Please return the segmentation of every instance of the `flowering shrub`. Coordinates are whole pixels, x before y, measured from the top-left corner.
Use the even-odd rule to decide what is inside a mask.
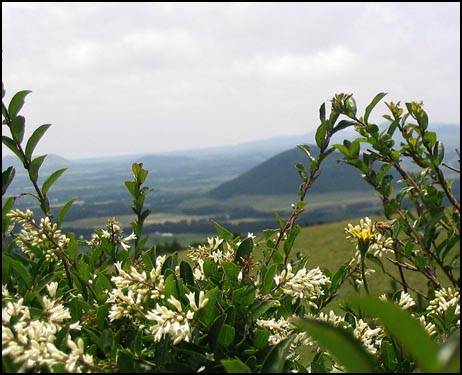
[[[72,233],[63,234],[60,228],[74,200],[66,203],[57,214],[51,211],[48,196],[49,190],[66,169],[55,171],[39,185],[39,169],[46,155],[35,157],[32,152],[50,125],[41,125],[24,143],[25,119],[19,114],[28,90],[15,94],[7,107],[3,102],[3,124],[11,133],[2,137],[3,143],[13,151],[27,170],[42,212],[14,210],[15,197],[5,198],[2,209],[2,371],[7,372],[412,372],[459,372],[460,341],[459,251],[460,205],[442,171],[444,149],[434,133],[427,131],[427,116],[419,103],[406,103],[407,113],[396,104],[387,104],[392,116],[383,116],[390,122],[385,131],[368,122],[369,115],[385,94],[378,94],[367,107],[363,117],[356,118],[356,103],[351,95],[335,95],[329,117],[323,104],[320,109],[320,123],[315,138],[319,151],[314,156],[309,146],[299,145],[311,160],[309,172],[300,162],[296,167],[300,175],[299,200],[288,220],[278,216],[280,228],[266,230],[259,236],[237,237],[216,222],[217,237],[208,238],[208,243],[188,249],[188,260],[180,260],[177,254],[158,256],[155,247],[147,248],[142,224],[151,212],[143,208],[145,197],[151,190],[143,185],[149,172],[139,163],[132,164],[133,181],[124,181],[133,199],[132,207],[135,217],[127,237],[115,218],[86,241],[78,241]],[[346,238],[352,240],[355,248],[339,269],[332,271],[311,265],[307,256],[291,252],[301,228],[295,222],[303,210],[308,191],[321,172],[322,161],[336,149],[343,153],[345,162],[355,166],[380,195],[388,223],[374,223],[367,217],[345,228]],[[398,287],[379,296],[371,297],[367,281],[377,269],[392,278]],[[333,312],[331,304],[346,281],[353,281],[361,296],[342,303],[343,315]],[[353,125],[360,138],[330,146],[332,134]],[[428,281],[428,289],[420,290],[406,279],[403,269],[422,274]],[[14,177],[15,169],[10,167],[2,173],[2,197]],[[393,190],[391,168],[399,173],[404,185],[396,194]],[[403,158],[409,158],[421,169],[410,174],[403,166]],[[398,129],[404,138],[396,150],[393,134]],[[388,271],[388,266],[397,267],[399,277]],[[373,148],[361,152],[361,142]],[[417,304],[410,292],[420,299]]]

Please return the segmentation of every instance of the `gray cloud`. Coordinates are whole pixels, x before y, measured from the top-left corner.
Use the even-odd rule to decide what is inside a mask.
[[[388,101],[423,100],[432,121],[460,123],[460,3],[13,3],[3,2],[2,7],[3,80],[9,98],[15,91],[32,89],[25,108],[29,129],[44,123],[53,123],[38,152],[57,153],[69,158],[154,152],[176,149],[222,145],[275,136],[306,133],[316,127],[319,105],[338,92],[353,93],[362,109],[379,91],[389,92]]]

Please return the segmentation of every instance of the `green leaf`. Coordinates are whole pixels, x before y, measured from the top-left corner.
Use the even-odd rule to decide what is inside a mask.
[[[99,306],[98,305],[96,316],[96,325],[99,330],[102,330],[105,326],[106,319],[108,315],[108,312],[111,306],[108,304],[103,304]]]
[[[23,140],[24,136],[25,128],[25,118],[22,116],[16,116],[12,121],[10,129],[14,140],[17,144],[21,144]]]
[[[420,270],[418,271],[423,271],[425,267],[427,264],[427,258],[423,256],[419,255],[417,255],[416,257],[415,255],[414,262],[415,266]]]
[[[89,281],[90,277],[90,272],[88,264],[82,259],[78,262],[77,267],[79,272],[79,276],[82,280],[86,282]]]
[[[437,165],[440,165],[442,162],[444,158],[444,152],[445,154],[444,145],[441,141],[437,141],[433,149],[433,152],[436,157]]]
[[[76,198],[72,198],[64,204],[64,205],[61,209],[57,217],[57,222],[58,228],[60,228],[65,217],[70,209]],[[42,190],[43,192],[43,187]]]
[[[226,314],[222,314],[218,316],[217,316],[213,323],[208,336],[208,343],[212,351],[215,352],[217,349],[217,343],[218,343],[222,328],[226,319],[227,315]]]
[[[208,298],[209,302],[201,309],[198,312],[199,319],[208,327],[215,319],[219,312],[215,304],[216,304],[217,298],[219,294],[220,290],[216,287],[205,294],[205,298]]]
[[[132,374],[137,372],[135,366],[136,361],[133,354],[127,349],[122,349],[118,351],[117,358],[117,366],[118,372],[123,373],[132,373]]]
[[[273,300],[267,300],[265,301],[257,301],[252,304],[249,308],[252,315],[255,320],[261,318],[259,317],[271,308],[276,305],[277,301]]]
[[[56,338],[54,342],[54,344],[58,350],[66,351],[67,349],[67,342],[68,336],[70,329],[69,330],[69,325],[67,325],[63,327],[56,333]]]
[[[96,294],[100,295],[104,293],[105,293],[106,289],[107,291],[111,291],[113,287],[110,281],[104,274],[100,273],[96,278],[96,280],[94,284],[95,285],[94,287]]]
[[[161,271],[163,275],[166,275],[166,271],[169,269],[172,270],[174,269],[173,262],[173,257],[174,256],[170,255],[165,260],[162,266],[162,271]]]
[[[326,112],[325,103],[323,103],[320,107],[319,111],[320,117],[320,121],[322,122],[326,121]]]
[[[345,100],[344,102],[346,110],[347,110],[346,115],[352,118],[356,116],[357,108],[356,102],[352,95],[349,95]]]
[[[344,265],[340,267],[339,268],[336,272],[331,278],[332,287],[336,288],[338,285],[338,284],[346,274],[347,266],[348,265]]]
[[[381,346],[382,359],[386,369],[392,372],[397,368],[398,364],[395,351],[394,350],[393,346],[389,341],[383,340]]]
[[[240,269],[235,263],[229,262],[223,262],[222,265],[224,272],[229,280],[236,281],[238,281],[238,277],[240,270]]]
[[[2,143],[6,145],[19,159],[23,164],[25,164],[25,160],[24,157],[18,148],[16,142],[12,139],[6,136],[3,136],[2,134]]]
[[[150,251],[146,251],[142,253],[141,256],[145,265],[146,265],[148,271],[150,272],[154,267],[153,259]]]
[[[298,162],[295,166],[300,176],[303,181],[303,182],[307,182],[308,178],[308,176],[304,166],[302,163]]]
[[[148,170],[142,169],[141,169],[138,175],[138,180],[140,184],[142,184],[144,183],[146,179],[148,174]]]
[[[381,93],[377,94],[372,101],[366,108],[364,118],[364,122],[367,123],[368,123],[368,119],[371,113],[374,108],[387,94],[388,93]]]
[[[249,285],[244,287],[234,290],[232,299],[233,303],[238,304],[245,306],[249,306],[250,305],[254,302],[256,295],[256,291],[254,286],[253,285]]]
[[[381,262],[380,258],[376,257],[374,254],[368,253],[367,255],[366,253],[366,258],[371,261],[375,263],[380,267],[382,271],[385,271],[382,261]]]
[[[9,105],[8,108],[9,115],[11,119],[14,119],[22,108],[25,102],[25,97],[32,91],[28,90],[24,90],[16,93],[11,100]]]
[[[232,233],[222,226],[212,219],[211,220],[212,224],[214,225],[215,229],[221,238],[226,241],[231,241],[233,238],[234,237]]]
[[[282,228],[284,228],[286,224],[285,220],[283,219],[279,212],[277,212],[277,211],[273,213],[275,214],[277,221],[278,219],[279,226]]]
[[[180,276],[184,281],[187,285],[194,285],[194,280],[193,273],[191,267],[189,263],[183,260],[180,264]]]
[[[253,345],[258,349],[261,349],[268,345],[268,340],[271,334],[271,332],[267,329],[262,328],[258,328],[255,333]]]
[[[52,173],[44,182],[42,186],[42,193],[46,195],[51,187],[55,182],[67,169],[68,168],[63,168]]]
[[[313,157],[309,146],[308,145],[300,144],[296,146],[301,150],[305,152],[310,160],[313,161],[315,160],[315,157]]]
[[[406,311],[401,309],[400,307],[393,303],[384,302],[372,297],[364,297],[360,298],[352,298],[352,303],[357,303],[362,312],[380,320],[387,330],[400,344],[405,351],[411,354],[421,371],[426,372],[440,372],[439,370],[436,345],[419,322]]]
[[[6,216],[6,215],[11,209],[14,205],[15,201],[15,198],[11,197],[10,197],[6,199],[5,203],[2,208],[2,233],[7,233],[8,228],[10,221],[11,223],[11,218],[7,217]]]
[[[142,330],[138,330],[135,338],[132,343],[132,350],[136,355],[140,356],[142,353]]]
[[[6,169],[6,170],[2,172],[2,196],[5,194],[15,175],[15,168],[11,166]]]
[[[330,353],[340,365],[344,366],[347,372],[356,373],[370,373],[374,372],[375,364],[374,358],[363,348],[362,343],[349,332],[343,328],[334,326],[326,322],[308,318],[295,318],[292,323],[300,330],[304,331],[318,343],[320,347]]]
[[[40,126],[32,133],[27,142],[25,150],[25,154],[27,159],[32,159],[32,155],[35,148],[41,138],[51,125],[52,124],[45,124]]]
[[[128,190],[132,196],[132,197],[136,199],[137,197],[136,191],[137,185],[134,181],[125,181],[124,183]]]
[[[78,242],[75,238],[75,234],[72,232],[70,232],[66,234],[69,239],[69,242],[67,248],[67,253],[69,257],[71,260],[75,260],[77,257],[78,252],[79,248],[79,240]]]
[[[2,254],[2,260],[1,264],[2,268],[2,284],[7,285],[11,280],[11,274],[10,274],[12,258],[11,257],[6,255],[4,257]]]
[[[432,148],[435,144],[437,140],[437,137],[435,132],[431,131],[427,131],[424,135],[424,140],[426,144],[427,144],[429,148]]]
[[[43,156],[39,156],[33,159],[30,164],[29,175],[31,179],[33,182],[37,182],[39,174],[38,173],[41,166],[43,162],[47,155],[41,155]]]
[[[235,262],[242,265],[244,264],[244,260],[249,257],[253,250],[254,246],[253,239],[249,237],[242,241],[237,250],[235,256]]]
[[[225,360],[221,360],[221,362],[227,374],[228,373],[252,373],[251,369],[244,363],[241,360],[237,359],[223,359]]]
[[[164,292],[166,299],[170,298],[172,296],[178,299],[177,283],[174,274],[170,274],[165,280]]]
[[[84,309],[84,303],[80,300],[81,299],[76,297],[71,300],[69,304],[70,306],[69,310],[72,318],[74,321],[79,320],[80,320]]]
[[[261,373],[283,373],[285,364],[289,353],[291,344],[295,338],[295,336],[291,336],[281,341],[276,345],[272,347],[265,359],[262,365]]]
[[[227,324],[223,324],[218,339],[218,343],[224,347],[226,348],[230,346],[233,342],[235,335],[235,328]]]
[[[264,276],[264,280],[263,285],[261,290],[261,294],[268,294],[271,290],[275,284],[274,279],[277,269],[277,265],[275,264],[270,268],[268,269]]]
[[[319,126],[316,131],[315,136],[316,143],[319,148],[322,149],[325,147],[327,142],[326,137],[327,132],[329,125],[330,125],[328,121],[324,121]]]
[[[16,260],[12,259],[11,260],[11,269],[15,275],[16,274],[20,279],[22,279],[26,287],[28,288],[31,286],[32,280],[30,273],[24,265],[20,262]]]
[[[341,130],[354,125],[356,124],[356,122],[347,120],[341,120],[333,129],[332,134],[333,134]]]
[[[211,258],[207,258],[204,260],[203,267],[204,275],[208,278],[213,279],[217,279],[217,280],[221,279],[222,275],[218,270],[217,264]]]
[[[295,240],[300,233],[302,228],[298,225],[296,225],[296,226],[290,229],[287,234],[287,238],[284,242],[284,244],[283,249],[285,254],[288,255],[290,252],[293,246]]]

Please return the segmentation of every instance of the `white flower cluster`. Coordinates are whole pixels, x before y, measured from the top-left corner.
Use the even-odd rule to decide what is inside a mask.
[[[120,262],[116,262],[115,265],[119,275],[112,277],[112,281],[115,285],[114,289],[108,293],[107,303],[112,304],[108,315],[111,321],[124,318],[128,318],[133,325],[140,327],[153,334],[154,340],[158,342],[164,337],[168,336],[175,345],[182,341],[189,341],[191,337],[191,322],[194,318],[196,312],[204,307],[209,302],[202,290],[198,296],[198,303],[196,303],[195,294],[191,292],[185,295],[189,302],[188,309],[184,309],[180,302],[173,296],[167,299],[164,293],[165,289],[165,281],[161,270],[167,256],[157,256],[155,267],[148,273],[138,271],[133,265],[128,272],[123,270]],[[155,308],[148,307],[154,305],[150,301],[155,301]]]
[[[460,326],[460,297],[459,290],[454,290],[450,288],[442,288],[442,289],[435,291],[435,299],[431,300],[429,306],[427,307],[428,315],[433,316],[438,316],[443,317],[446,312],[450,307],[454,307],[455,309],[454,315],[459,317],[459,320],[457,321],[457,325]]]
[[[188,256],[194,261],[203,260],[207,258],[211,258],[215,263],[220,264],[223,262],[233,262],[234,258],[234,252],[229,245],[226,251],[220,249],[224,246],[219,246],[225,241],[217,236],[216,237],[208,238],[208,245],[200,245],[197,247],[190,247],[188,252]]]
[[[394,302],[403,310],[407,310],[415,305],[413,298],[407,293],[403,291],[399,296],[399,300]],[[437,333],[435,324],[431,323],[432,322],[427,322],[425,314],[418,317],[414,313],[410,315],[415,318],[416,318],[430,336],[434,335]],[[384,302],[388,302],[388,299],[384,293],[378,298]]]
[[[259,327],[268,329],[271,333],[268,339],[269,345],[276,345],[281,341],[285,339],[294,333],[294,326],[287,320],[283,316],[278,319],[257,319],[256,324]],[[302,332],[297,334],[293,342],[292,341],[291,349],[295,350],[294,349],[299,346],[311,344],[311,339],[307,337],[306,333]]]
[[[415,306],[415,303],[412,297],[406,292],[402,291],[399,296],[399,300],[394,302],[401,308],[401,309],[406,310],[413,306]],[[383,294],[378,298],[384,302],[388,302],[388,299],[385,294]]]
[[[23,213],[19,208],[11,211],[6,215],[11,218],[12,222],[16,222],[22,226],[20,233],[16,238],[17,245],[31,258],[35,256],[30,250],[29,246],[37,246],[43,251],[46,260],[52,262],[59,262],[59,254],[64,252],[68,245],[70,239],[61,233],[56,223],[52,224],[49,217],[42,218],[39,224],[37,224],[34,218],[34,214],[30,209]]]
[[[368,323],[361,319],[355,318],[355,327],[353,331],[354,336],[362,342],[364,346],[371,354],[375,354],[380,347],[382,339],[384,335],[383,329],[381,327],[371,328]],[[327,314],[321,312],[318,317],[315,317],[316,319],[327,322],[335,326],[342,327],[346,329],[350,329],[352,327],[351,324],[345,321],[343,317],[337,316],[332,310]]]
[[[367,322],[366,322],[361,319],[356,319],[355,317],[356,321],[356,325],[353,332],[354,336],[361,341],[368,352],[374,355],[380,347],[383,335],[383,330],[381,327],[373,328],[370,327]]]
[[[60,350],[55,346],[56,334],[68,324],[71,330],[80,330],[82,326],[77,322],[69,324],[71,317],[69,311],[56,297],[57,283],[52,281],[47,287],[50,298],[46,296],[42,297],[44,307],[40,317],[32,318],[29,307],[23,305],[23,298],[16,299],[8,295],[1,294],[8,301],[2,309],[2,357],[9,357],[13,363],[22,365],[17,372],[34,371],[39,371],[44,364],[51,372],[53,366],[57,364],[64,364],[66,372],[80,372],[92,370],[93,364],[93,356],[85,354],[83,341],[80,337],[74,342],[68,333],[66,340],[67,352]],[[7,289],[2,286],[2,290]]]
[[[131,266],[129,272],[124,271],[120,262],[116,262],[115,266],[118,272],[118,276],[114,276],[110,279],[115,285],[114,289],[108,293],[108,298],[107,303],[111,303],[111,308],[109,314],[109,318],[111,321],[125,317],[133,320],[135,314],[142,313],[144,308],[143,303],[149,300],[160,299],[164,299],[164,277],[162,274],[162,266],[167,256],[159,256],[156,260],[156,266],[150,271],[149,275],[144,271],[140,273],[135,267]]]
[[[128,242],[136,239],[136,236],[133,231],[129,236],[125,237],[123,235],[123,231],[115,217],[108,219],[108,224],[106,225],[106,229],[101,229],[101,237],[108,239],[113,242],[120,244],[122,248],[127,252],[131,247]],[[92,240],[86,242],[92,249],[100,245],[101,241],[99,235],[94,234]]]
[[[198,307],[195,301],[195,294],[192,292],[186,295],[188,299],[191,310],[183,311],[183,308],[180,302],[173,296],[166,300],[176,309],[171,311],[167,306],[162,306],[157,304],[155,309],[150,310],[146,315],[146,319],[154,322],[155,324],[148,327],[150,331],[154,336],[154,341],[159,342],[164,336],[169,336],[173,341],[173,346],[183,341],[189,342],[191,335],[191,323],[197,311],[202,308],[208,303],[208,299],[204,297],[204,293],[202,290],[199,295],[199,305]]]
[[[386,237],[380,233],[378,233],[375,237],[373,242],[370,244],[368,252],[372,253],[375,257],[380,257],[384,254],[389,253],[394,253],[393,246],[394,246],[394,242],[392,238],[388,237]]]
[[[281,289],[284,294],[290,295],[296,299],[292,300],[294,304],[297,298],[305,298],[309,304],[315,307],[317,307],[313,301],[323,294],[322,286],[332,283],[330,279],[322,273],[319,267],[311,270],[304,268],[299,269],[295,274],[292,271],[292,267],[290,263],[288,263],[285,270],[283,270],[280,274],[275,276],[274,279],[277,287]]]

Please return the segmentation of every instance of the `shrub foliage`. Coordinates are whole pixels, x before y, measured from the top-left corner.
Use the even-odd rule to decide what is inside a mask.
[[[2,172],[2,368],[5,372],[262,372],[459,372],[460,342],[459,250],[460,230],[460,204],[445,176],[448,170],[459,173],[459,166],[444,164],[444,146],[428,128],[428,117],[421,103],[386,103],[385,124],[380,126],[369,122],[370,114],[386,94],[380,92],[359,116],[353,95],[336,94],[330,102],[330,109],[323,103],[319,110],[320,123],[315,134],[316,154],[306,145],[299,145],[309,159],[309,168],[300,162],[295,165],[301,179],[298,191],[299,202],[292,204],[292,214],[285,219],[276,213],[280,227],[267,229],[258,235],[237,236],[214,221],[217,235],[204,244],[189,247],[187,260],[179,259],[177,253],[158,255],[155,246],[148,248],[142,225],[151,212],[143,207],[151,188],[144,186],[148,172],[140,162],[132,165],[132,179],[124,183],[132,197],[133,221],[127,233],[113,217],[90,238],[79,240],[71,233],[62,233],[61,226],[73,204],[73,199],[60,206],[51,206],[49,195],[54,184],[66,170],[62,168],[42,179],[40,168],[47,155],[34,155],[35,148],[51,125],[40,125],[25,139],[25,119],[20,113],[29,91],[19,91],[6,105],[2,98],[3,142],[22,163],[29,175],[41,212],[15,210],[15,201],[23,196],[7,196],[8,187],[14,178],[15,170],[12,166]],[[380,197],[387,221],[378,223],[366,218],[345,227],[346,239],[353,243],[343,265],[335,270],[312,266],[307,255],[291,253],[301,229],[296,220],[303,212],[311,188],[322,171],[322,163],[335,149],[343,154],[342,161],[356,167]],[[393,281],[380,295],[371,295],[367,282],[381,271]],[[332,136],[348,127],[355,128],[357,139],[331,145]],[[358,295],[345,301],[337,301],[338,292],[347,281],[355,284]],[[427,281],[425,289],[412,284],[405,275],[410,272],[421,274]],[[342,315],[332,311],[333,301],[342,308]],[[397,172],[401,179],[391,183]]]

